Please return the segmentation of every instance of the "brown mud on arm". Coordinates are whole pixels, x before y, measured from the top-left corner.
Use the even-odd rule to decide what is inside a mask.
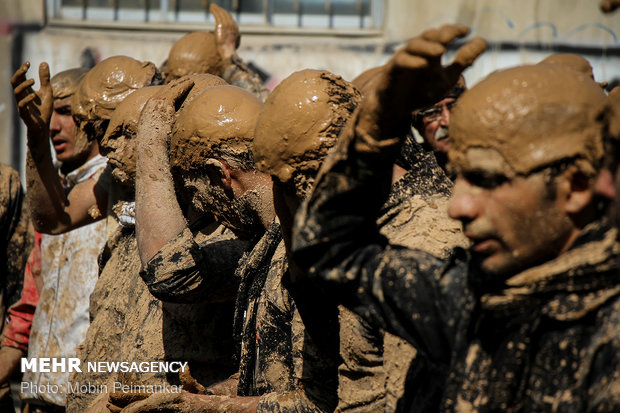
[[[172,175],[170,171],[169,153],[168,149],[169,137],[174,123],[175,103],[186,96],[188,91],[193,87],[193,82],[187,81],[164,89],[151,98],[146,104],[141,114],[137,135],[136,196],[136,234],[141,262],[144,268],[153,256],[167,243],[188,227],[177,200]]]
[[[334,152],[327,158],[319,172],[313,194],[297,215],[297,233],[295,241],[295,259],[303,270],[315,275],[325,271],[325,276],[336,276],[328,270],[337,265],[359,246],[376,242],[379,237],[375,221],[391,187],[391,176],[393,164],[401,142],[410,128],[410,115],[413,109],[436,101],[457,82],[463,70],[471,65],[477,56],[481,54],[486,46],[482,39],[473,39],[458,50],[452,63],[442,67],[441,58],[449,42],[468,33],[468,29],[457,24],[427,31],[409,41],[405,47],[397,52],[373,82],[374,90],[370,90],[342,132]]]
[[[68,193],[64,192],[58,172],[53,165],[49,141],[49,132],[52,107],[52,91],[50,83],[49,66],[43,62],[39,69],[41,88],[35,92],[31,87],[34,81],[25,79],[30,63],[26,62],[16,72],[11,80],[20,116],[27,126],[27,140],[28,148],[26,164],[26,184],[29,197],[29,206],[35,228],[40,233],[58,234],[90,223],[103,216],[95,218],[87,212],[95,205],[104,212],[107,201],[107,191],[102,188],[95,189],[97,180],[78,184]]]

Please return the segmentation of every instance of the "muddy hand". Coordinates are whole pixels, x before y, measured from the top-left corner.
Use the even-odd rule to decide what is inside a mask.
[[[195,85],[193,81],[185,79],[180,79],[172,82],[157,93],[148,100],[141,114],[138,126],[137,137],[138,142],[154,139],[155,140],[150,142],[168,142],[169,136],[173,126],[175,113],[180,107],[191,89]],[[152,136],[155,132],[158,136]]]
[[[210,11],[214,17],[216,22],[215,33],[218,50],[220,55],[225,62],[229,62],[239,46],[240,40],[240,35],[238,26],[229,12],[213,3],[210,6]]]
[[[49,68],[48,64],[44,62],[39,65],[39,77],[41,86],[37,92],[33,90],[34,79],[26,79],[26,73],[30,66],[30,62],[25,62],[15,73],[12,77],[11,81],[16,101],[19,114],[29,130],[29,135],[34,134],[39,135],[48,133],[52,111],[53,102]]]
[[[403,108],[405,113],[409,113],[413,109],[426,106],[437,101],[456,84],[462,72],[468,67],[472,65],[475,60],[486,48],[486,42],[480,38],[475,38],[459,48],[452,63],[446,66],[441,65],[441,59],[446,50],[445,46],[454,40],[468,34],[469,30],[465,25],[446,25],[438,29],[431,29],[426,31],[419,36],[410,40],[405,47],[397,52],[388,64],[383,83],[378,85],[377,91],[382,100],[389,100],[395,108]]]

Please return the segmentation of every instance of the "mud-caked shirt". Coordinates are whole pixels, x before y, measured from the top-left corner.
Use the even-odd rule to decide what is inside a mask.
[[[238,396],[260,396],[257,412],[322,412],[333,411],[337,402],[337,365],[334,361],[338,353],[328,355],[316,345],[302,320],[293,297],[285,285],[288,266],[284,244],[278,223],[274,223],[252,250],[241,260],[237,274],[241,281],[237,300],[235,322],[235,332],[240,344],[240,361],[238,389]],[[338,325],[324,320],[326,329]],[[337,336],[337,330],[332,330]]]

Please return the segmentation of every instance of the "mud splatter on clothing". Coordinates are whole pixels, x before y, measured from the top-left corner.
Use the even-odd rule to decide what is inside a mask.
[[[599,221],[588,226],[569,251],[556,259],[512,277],[503,286],[488,282],[472,265],[467,250],[455,248],[446,260],[421,251],[391,245],[378,232],[375,219],[389,191],[394,147],[372,147],[372,141],[358,143],[350,129],[349,135],[340,141],[338,149],[326,162],[311,198],[299,215],[300,226],[295,240],[295,260],[309,277],[325,287],[325,293],[336,297],[366,320],[407,340],[419,351],[420,364],[407,388],[408,404],[418,411],[618,411],[620,407],[620,332],[617,327],[620,314],[620,274],[618,270],[618,245],[607,223]]]

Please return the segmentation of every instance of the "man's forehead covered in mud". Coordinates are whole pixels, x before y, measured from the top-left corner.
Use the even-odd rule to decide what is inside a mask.
[[[262,108],[262,104],[258,99],[248,92],[235,86],[226,85],[208,88],[198,95],[184,108],[180,112],[174,126],[170,144],[171,166],[185,171],[200,170],[207,166],[209,158],[250,157],[250,145],[253,138],[257,118]]]
[[[51,78],[52,95],[54,99],[63,99],[74,95],[82,79],[88,71],[88,69],[82,68],[73,68],[58,73]]]
[[[80,121],[109,120],[116,106],[137,89],[153,84],[158,81],[159,73],[153,63],[147,62],[142,62],[126,56],[114,56],[101,61],[87,73],[81,81],[73,101],[71,110],[75,118]]]
[[[279,84],[265,102],[265,107],[257,123],[254,154],[258,169],[275,177],[282,183],[288,183],[298,172],[315,175],[328,151],[335,143],[341,129],[359,102],[360,95],[353,85],[345,81],[340,77],[325,71],[311,70],[304,70],[293,74]]]
[[[164,75],[167,82],[189,74],[207,73],[219,75],[222,69],[222,59],[217,49],[215,34],[204,31],[199,31],[190,33],[182,37],[173,45],[169,53],[164,69]]]
[[[545,65],[523,66],[493,73],[470,90],[464,93],[455,107],[449,128],[452,144],[449,154],[451,166],[457,173],[469,167],[468,152],[472,149],[491,149],[500,154],[510,170],[501,171],[508,177],[528,174],[553,163],[571,159],[582,159],[583,173],[594,174],[600,163],[603,153],[600,122],[597,120],[606,101],[605,93],[589,76],[562,65],[549,64]]]

